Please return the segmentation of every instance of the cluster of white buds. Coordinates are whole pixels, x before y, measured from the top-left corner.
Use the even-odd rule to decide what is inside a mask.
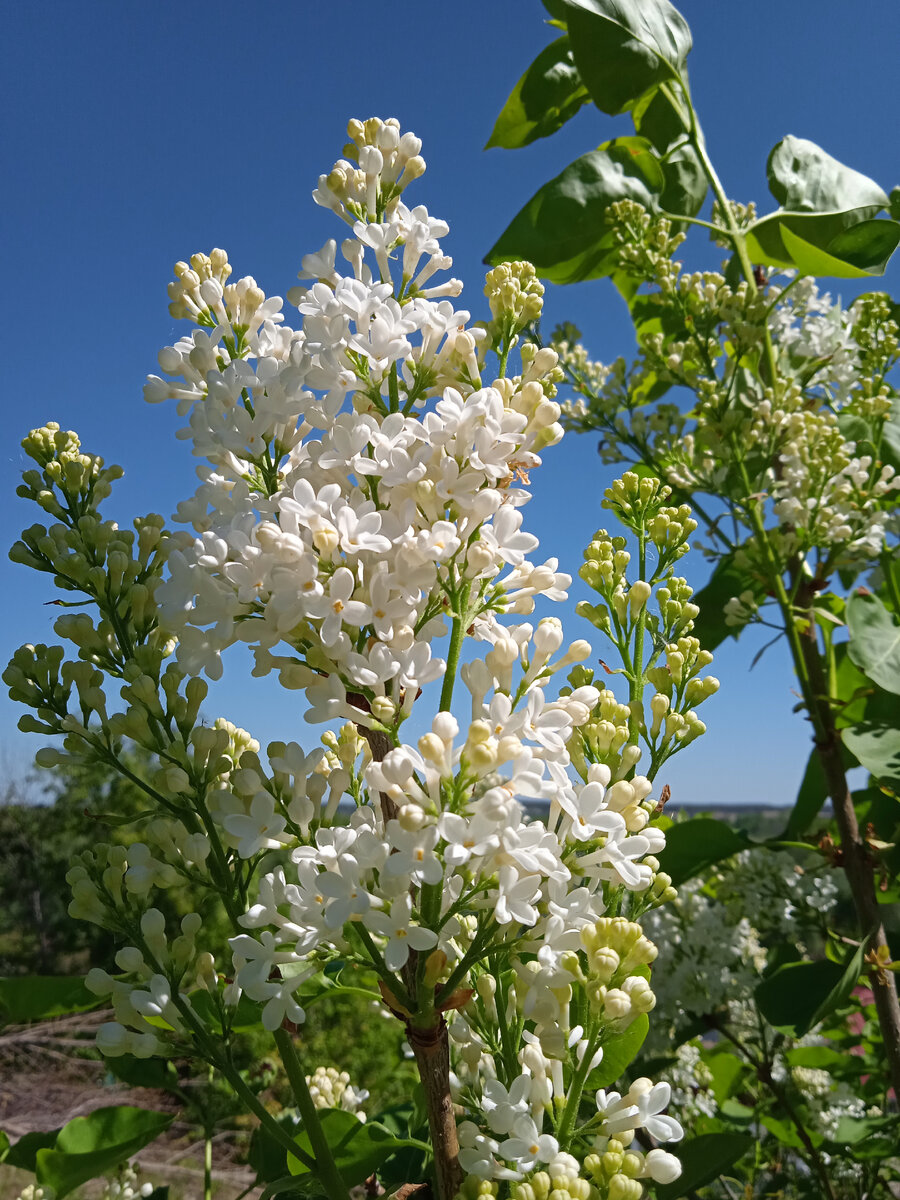
[[[319,1066],[306,1081],[309,1088],[311,1097],[316,1108],[340,1109],[355,1114],[361,1123],[366,1121],[366,1114],[360,1108],[370,1094],[364,1089],[358,1089],[351,1084],[349,1073],[330,1067]]]
[[[318,187],[312,194],[316,203],[328,207],[350,224],[357,220],[370,221],[382,220],[390,213],[406,186],[425,172],[426,164],[421,155],[421,140],[411,133],[401,133],[400,122],[393,118],[383,120],[374,117],[363,121],[351,118],[347,127],[349,142],[344,148],[346,159],[337,160],[329,174],[320,176]]]
[[[152,1195],[154,1191],[154,1185],[148,1181],[140,1183],[140,1167],[136,1164],[126,1163],[119,1171],[116,1177],[104,1180],[104,1190],[98,1195],[98,1200],[144,1200]]]

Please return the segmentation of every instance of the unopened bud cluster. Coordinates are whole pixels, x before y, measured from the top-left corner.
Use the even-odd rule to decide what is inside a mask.
[[[327,175],[322,175],[313,196],[317,203],[331,209],[350,224],[357,220],[373,222],[383,220],[409,183],[424,174],[427,165],[421,155],[421,140],[411,133],[401,133],[400,122],[393,118],[385,120],[373,117],[366,120],[351,119],[347,125],[348,142],[343,149],[346,158],[338,160]]]
[[[686,505],[675,508],[666,504],[672,490],[657,479],[628,472],[605,491],[604,502],[636,536],[643,555],[649,543],[656,551],[649,579],[628,580],[632,559],[626,538],[598,530],[585,552],[579,575],[600,596],[600,602],[580,601],[576,609],[613,642],[627,666],[621,673],[629,680],[629,700],[617,703],[614,693],[605,691],[591,717],[574,738],[570,751],[583,773],[591,761],[607,764],[616,779],[625,779],[641,758],[640,740],[650,748],[653,772],[669,757],[706,730],[694,709],[719,689],[715,677],[699,678],[713,658],[690,633],[700,609],[691,601],[692,590],[684,578],[674,574],[673,565],[689,548],[687,539],[697,526]],[[574,686],[593,684],[593,673],[582,669],[569,676]],[[648,684],[656,690],[647,702],[644,693]]]
[[[499,347],[508,346],[517,333],[538,320],[542,311],[544,288],[538,279],[534,267],[528,262],[519,261],[500,264],[486,274],[484,293],[488,300],[493,319],[491,326],[493,344]]]
[[[361,1106],[368,1097],[369,1092],[354,1087],[351,1083],[349,1073],[335,1068],[319,1066],[312,1075],[305,1078],[315,1107],[319,1109],[341,1109],[355,1114],[361,1122],[365,1122],[366,1114],[361,1110]]]

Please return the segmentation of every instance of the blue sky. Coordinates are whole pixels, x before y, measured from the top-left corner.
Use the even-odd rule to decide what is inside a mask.
[[[428,170],[414,197],[452,225],[446,244],[474,317],[482,316],[483,255],[528,196],[572,159],[625,127],[588,107],[556,137],[519,151],[481,150],[513,82],[551,37],[540,0],[500,0],[376,8],[353,1],[277,3],[255,11],[238,3],[125,5],[111,0],[49,0],[42,5],[7,6],[2,74],[4,213],[2,237],[7,423],[2,465],[1,543],[7,545],[40,514],[13,494],[25,459],[17,444],[28,429],[52,419],[78,431],[85,446],[126,468],[107,512],[124,524],[147,510],[169,513],[194,488],[194,466],[173,407],[144,405],[140,388],[160,349],[183,333],[167,312],[166,288],[174,261],[217,245],[227,249],[237,275],[253,274],[268,294],[282,294],[294,283],[301,257],[337,233],[336,220],[309,199],[317,177],[339,156],[348,117],[396,116],[423,139]],[[680,7],[695,33],[690,65],[693,92],[714,160],[731,196],[768,207],[764,163],[771,146],[787,132],[810,139],[889,189],[900,180],[900,148],[893,137],[900,6],[886,3],[757,0],[753,6],[686,0]],[[718,651],[715,669],[724,687],[703,713],[711,731],[666,772],[675,799],[687,803],[791,802],[808,752],[807,726],[790,712],[796,701],[787,656],[777,646],[748,674],[756,644],[749,636]],[[605,520],[599,502],[612,474],[597,459],[594,438],[569,435],[537,476],[525,523],[574,575],[590,535]],[[251,679],[236,662],[207,705],[208,716],[226,715],[261,738],[313,738],[293,695]],[[633,341],[624,308],[606,282],[549,291],[546,326],[572,318],[599,359],[630,353]],[[4,567],[2,661],[22,642],[53,639],[50,582],[8,562]],[[22,771],[39,743],[14,728],[21,709],[0,699],[0,749],[9,768]],[[692,583],[703,585],[707,567],[691,558]],[[570,614],[569,636],[585,636],[587,626]],[[834,283],[847,299],[858,289]]]

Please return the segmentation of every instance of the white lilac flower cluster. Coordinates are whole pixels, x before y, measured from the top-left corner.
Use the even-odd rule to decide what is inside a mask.
[[[448,226],[402,201],[405,186],[424,171],[418,140],[391,121],[350,122],[348,156],[321,178],[314,197],[347,223],[342,275],[335,241],[303,260],[295,329],[250,276],[230,283],[231,266],[221,249],[177,265],[170,310],[196,327],[158,357],[164,374],[147,381],[147,400],[175,399],[201,465],[199,490],[175,515],[189,530],[163,535],[158,517],[139,525],[137,540],[94,518],[89,488],[81,502],[89,522],[27,530],[19,558],[58,576],[89,534],[114,547],[105,559],[116,620],[67,624],[82,660],[71,663],[52,647],[23,647],[4,677],[42,719],[27,727],[65,735],[65,751],[46,750],[45,764],[76,755],[115,756],[124,738],[155,754],[160,766],[145,785],[161,809],[129,846],[97,846],[72,867],[73,913],[127,934],[116,977],[96,969],[86,982],[115,1009],[98,1040],[104,1053],[147,1055],[206,1044],[195,988],[208,992],[223,1030],[242,996],[260,1005],[267,1030],[304,1021],[303,990],[328,963],[360,964],[377,973],[386,1007],[405,1022],[417,1061],[435,1038],[449,1038],[455,1070],[447,1082],[461,1108],[459,1163],[476,1180],[530,1181],[536,1197],[559,1178],[613,1200],[640,1197],[643,1179],[671,1181],[681,1168],[667,1151],[630,1149],[636,1136],[676,1140],[682,1128],[665,1115],[669,1085],[638,1078],[622,1095],[591,1083],[607,1045],[655,1006],[648,972],[657,950],[641,930],[640,915],[674,894],[657,858],[664,845],[648,778],[634,774],[644,734],[655,754],[702,731],[690,710],[717,686],[694,678],[708,660],[691,637],[690,589],[670,573],[693,523],[635,477],[614,502],[652,526],[667,572],[657,596],[667,664],[654,667],[655,706],[649,735],[638,703],[647,679],[638,670],[630,706],[586,677],[559,692],[551,681],[590,656],[588,641],[566,643],[559,619],[528,621],[537,601],[563,601],[570,582],[555,560],[531,561],[538,540],[521,528],[529,474],[561,435],[556,352],[524,344],[519,375],[507,374],[508,354],[540,309],[542,289],[528,263],[505,264],[487,276],[491,322],[477,327],[451,302],[461,285],[433,282],[451,263],[439,246]],[[276,671],[284,688],[304,691],[307,721],[340,724],[309,754],[296,743],[261,744],[226,721],[199,722],[206,686],[198,675],[220,676],[224,652],[237,641],[252,646],[257,676]],[[201,945],[201,917],[190,912],[171,941],[151,893],[185,878],[219,892],[233,924],[233,966],[220,971]],[[102,461],[80,453],[77,438],[48,425],[25,443],[42,468],[28,484],[36,499],[73,472],[103,490]],[[643,630],[651,584],[624,582],[628,556],[604,534],[590,560],[616,559],[609,600],[619,643]],[[402,734],[423,688],[440,683],[439,710],[413,745]],[[356,1096],[345,1080],[316,1072],[307,1085],[332,1103]],[[120,681],[125,712],[108,712],[103,671]],[[466,687],[465,720],[450,713],[456,679]],[[480,643],[479,657],[460,665],[464,637]],[[598,1159],[583,1179],[570,1148]],[[526,802],[547,807],[546,820],[527,818]],[[486,375],[489,351],[497,357],[497,377]],[[582,1098],[595,1095],[586,1124]]]
[[[530,614],[538,597],[563,600],[569,581],[553,559],[537,566],[527,558],[538,542],[520,528],[527,476],[562,432],[553,398],[557,354],[526,348],[521,376],[483,379],[488,348],[504,358],[517,331],[539,311],[539,290],[529,269],[517,263],[491,273],[486,288],[494,319],[485,331],[447,300],[460,285],[433,286],[431,276],[451,265],[438,243],[448,226],[400,200],[411,162],[421,174],[418,142],[391,121],[350,124],[358,165],[342,161],[321,181],[314,197],[340,215],[353,234],[340,247],[351,274],[339,274],[335,241],[304,260],[301,276],[314,282],[289,294],[304,320],[295,330],[250,278],[228,285],[228,260],[220,250],[179,265],[170,293],[176,314],[194,319],[196,331],[159,355],[167,377],[148,381],[147,399],[176,398],[196,454],[208,460],[197,496],[178,510],[196,532],[180,536],[157,598],[183,670],[219,675],[222,652],[235,640],[252,644],[259,675],[276,669],[284,686],[306,690],[308,721],[349,720],[369,738],[344,737],[350,751],[326,775],[335,795],[347,787],[361,801],[346,825],[312,828],[309,796],[321,765],[294,746],[270,752],[269,771],[250,749],[215,806],[238,853],[248,858],[267,846],[291,845],[291,867],[267,874],[233,944],[237,991],[263,1003],[267,1027],[304,1019],[295,992],[324,955],[370,950],[387,974],[386,998],[401,1015],[410,999],[400,983],[412,954],[422,958],[441,1007],[456,1010],[450,1033],[487,1126],[464,1125],[461,1162],[475,1176],[515,1178],[559,1154],[559,1141],[540,1130],[546,1109],[566,1095],[562,1067],[568,1041],[597,1058],[600,1042],[569,1023],[566,997],[579,974],[578,951],[607,939],[593,1002],[601,1019],[620,1029],[653,1004],[653,993],[636,968],[655,954],[648,942],[636,956],[631,931],[604,929],[607,888],[649,893],[664,836],[647,824],[649,784],[640,777],[611,786],[611,769],[598,763],[572,782],[567,743],[591,718],[601,693],[589,685],[552,700],[547,681],[589,653],[586,641],[565,647],[560,622],[503,623],[499,617]],[[520,1074],[503,1084],[458,986],[495,944],[510,951],[517,981],[506,1000],[536,1023],[520,1054]],[[457,666],[434,655],[433,643],[449,629],[452,660],[462,630],[484,643],[483,656],[461,668],[472,715],[462,728],[446,705],[414,747],[396,734],[423,687]],[[597,1138],[648,1127],[669,1095],[658,1089],[646,1094],[602,1097]],[[522,800],[552,802],[550,823],[525,819]]]
[[[733,1018],[742,1024],[747,1005],[768,961],[763,942],[775,935],[803,947],[824,930],[828,917],[839,902],[839,890],[831,871],[805,869],[790,852],[743,852],[712,870],[708,878],[690,881],[679,888],[677,900],[670,906],[655,909],[644,917],[645,928],[661,948],[660,958],[667,968],[659,973],[655,985],[658,1003],[649,1043],[662,1050],[673,1033],[697,1018],[728,1006]],[[750,1015],[752,1029],[756,1020]]]

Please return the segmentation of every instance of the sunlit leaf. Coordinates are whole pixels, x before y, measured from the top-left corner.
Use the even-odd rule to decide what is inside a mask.
[[[623,1033],[609,1035],[603,1043],[603,1057],[598,1067],[590,1074],[588,1087],[592,1091],[601,1088],[608,1088],[615,1084],[623,1075],[628,1067],[637,1056],[649,1032],[649,1020],[646,1014],[640,1014]]]
[[[172,1123],[175,1115],[126,1106],[115,1106],[96,1110],[85,1117],[77,1117],[67,1123],[57,1134],[54,1146],[37,1150],[35,1171],[38,1182],[53,1187],[58,1200],[89,1180],[113,1170],[155,1139]]]
[[[679,12],[665,0],[564,0],[565,17],[578,70],[595,103],[604,113],[615,114],[625,111],[649,90],[663,83],[685,77],[687,56],[692,44],[689,27]]]
[[[674,886],[678,886],[697,875],[705,868],[748,848],[752,845],[746,835],[722,821],[709,817],[696,817],[672,826],[666,833],[666,845],[659,855],[661,870],[670,875]]]
[[[777,143],[770,153],[767,165],[767,175],[770,191],[783,209],[794,212],[826,213],[871,207],[872,214],[890,206],[889,198],[880,186],[868,177],[843,164],[809,140],[788,135]]]
[[[89,992],[80,978],[47,976],[14,977],[0,978],[0,1018],[7,1023],[22,1023],[72,1013],[88,1011],[102,1006],[106,1001]]]
[[[847,603],[847,623],[850,634],[848,653],[854,664],[883,689],[900,695],[900,627],[876,595],[857,593],[850,596]]]
[[[486,147],[518,148],[556,132],[590,99],[575,66],[568,37],[564,35],[545,48],[517,82],[496,121]]]
[[[521,259],[532,262],[542,277],[560,284],[608,275],[617,268],[617,251],[605,218],[610,205],[627,197],[653,209],[664,184],[663,172],[646,138],[624,137],[605,143],[571,163],[562,173],[542,187],[521,210],[485,258],[489,264]]]

